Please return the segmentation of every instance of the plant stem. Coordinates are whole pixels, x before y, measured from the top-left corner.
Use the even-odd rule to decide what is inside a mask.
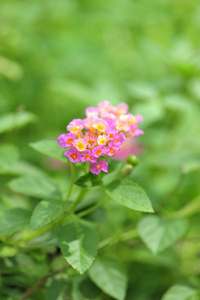
[[[103,205],[105,203],[106,203],[109,198],[107,196],[105,197],[100,201],[96,203],[96,204],[89,208],[77,214],[78,217],[82,217],[90,213],[95,210],[99,207]]]
[[[75,169],[74,164],[70,162],[71,175],[71,179],[70,183],[69,190],[66,197],[66,201],[68,200],[72,192],[73,187],[74,183],[75,175]]]
[[[102,249],[110,245],[112,245],[116,244],[121,241],[127,241],[132,239],[138,237],[138,233],[136,229],[131,229],[131,230],[124,232],[115,239],[112,239],[112,237],[108,238],[104,240],[99,243],[99,247],[97,248]]]
[[[26,291],[22,296],[17,299],[19,300],[23,300],[30,296],[32,294],[45,284],[48,279],[55,276],[57,274],[63,271],[67,268],[68,268],[68,266],[70,265],[66,264],[60,268],[52,273],[43,277],[33,286]]]

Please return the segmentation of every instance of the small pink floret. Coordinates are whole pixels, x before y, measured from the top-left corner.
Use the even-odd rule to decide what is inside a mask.
[[[91,117],[98,117],[99,113],[99,112],[98,108],[92,107],[88,107],[87,109],[86,107],[85,113],[88,118]]]
[[[77,135],[70,133],[66,133],[68,134],[62,134],[58,137],[57,142],[62,148],[66,148],[70,146],[71,146],[75,139],[75,136]]]
[[[121,145],[126,139],[124,133],[120,132],[119,134],[115,134],[113,139],[113,143],[119,145]]]
[[[81,152],[85,150],[87,146],[88,143],[84,140],[86,139],[80,138],[78,139],[76,139],[73,144],[73,145],[77,150]]]
[[[72,147],[64,153],[66,157],[68,157],[71,162],[75,163],[79,162],[81,157],[80,153],[76,148]]]
[[[108,170],[108,164],[105,159],[104,159],[100,161],[95,163],[90,166],[90,170],[93,174],[97,175],[101,172],[100,171],[106,172],[107,174]]]
[[[84,151],[81,155],[81,161],[82,163],[87,162],[91,162],[92,164],[96,162],[97,161],[97,157],[96,159],[92,154],[90,150],[88,150]]]
[[[132,124],[130,127],[130,132],[131,136],[134,136],[132,137],[137,136],[144,134],[143,130],[139,129],[138,129],[136,124]]]
[[[126,114],[128,112],[129,106],[125,103],[122,103],[118,104],[118,105],[116,110],[118,114]]]
[[[117,144],[113,144],[115,143],[111,142],[107,145],[109,146],[106,148],[106,155],[109,156],[113,156],[117,153],[115,152],[120,149],[120,146]]]
[[[95,121],[93,125],[94,128],[101,132],[104,132],[106,129],[108,125],[108,123],[104,120],[100,118],[95,118]]]
[[[93,148],[92,151],[93,156],[97,158],[101,156],[103,153],[104,155],[104,148],[106,148],[100,145],[98,146]]]
[[[71,132],[72,133],[76,133],[81,130],[83,129],[83,120],[79,119],[73,119],[75,120],[71,121],[67,127],[67,130]]]

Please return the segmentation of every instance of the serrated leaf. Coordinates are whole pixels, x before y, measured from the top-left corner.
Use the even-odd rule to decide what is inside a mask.
[[[83,176],[82,176],[76,180],[75,184],[83,188],[90,188],[98,186],[102,184],[102,180],[97,176],[91,173],[89,173],[87,174]]]
[[[162,251],[173,244],[175,241],[182,237],[188,227],[188,221],[184,219],[162,219],[161,217],[155,216],[148,216],[146,217],[145,217],[139,222],[138,227],[139,234],[142,239],[147,246],[154,254],[158,253]]]
[[[15,209],[7,210],[6,210],[0,213],[0,236],[3,236],[10,235],[25,228],[29,226],[29,224],[31,213],[30,211],[25,209],[19,208],[13,208]]]
[[[120,300],[121,300],[125,299],[127,284],[127,277],[125,272],[122,266],[116,261],[109,259],[97,259],[94,263],[89,271],[89,275],[92,281],[101,289],[107,294],[115,299]]]
[[[30,146],[37,151],[38,151],[46,155],[62,162],[68,162],[68,161],[64,155],[65,150],[58,145],[56,140],[41,140],[43,141],[34,142],[36,143],[31,143]]]
[[[134,182],[130,179],[123,179],[125,180],[117,181],[108,186],[106,191],[110,198],[111,198],[115,201],[124,206],[134,210],[146,212],[154,212],[152,205],[146,193],[138,184]]]
[[[198,300],[199,298],[200,291],[197,290],[188,286],[184,285],[175,285],[171,287],[170,287],[167,291],[162,298],[162,300]]]
[[[55,199],[45,199],[47,200],[42,200],[35,208],[31,217],[30,225],[32,230],[35,230],[48,224],[52,221],[57,217],[66,211],[69,206],[70,208],[71,202],[65,202],[61,200]]]
[[[90,267],[97,253],[98,241],[98,235],[96,231],[91,224],[83,220],[79,219],[74,219],[74,220],[62,226],[60,232],[59,244],[62,253],[65,257],[68,262],[72,267],[76,269],[82,274]]]
[[[1,115],[0,122],[0,133],[4,133],[4,132],[17,129],[24,126],[28,124],[28,123],[35,122],[37,118],[34,114],[27,112],[18,112],[14,113],[9,113],[2,116]]]
[[[36,175],[30,176],[25,176],[11,180],[8,185],[11,189],[15,191],[23,194],[29,196],[41,198],[47,198],[53,196],[51,195],[55,195],[55,199],[59,193],[55,184],[53,180],[50,178],[44,175],[40,174]]]

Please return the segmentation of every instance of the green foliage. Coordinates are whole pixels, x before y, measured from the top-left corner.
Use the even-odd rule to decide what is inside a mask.
[[[108,185],[107,193],[113,200],[124,206],[134,210],[146,212],[153,212],[153,209],[150,201],[147,195],[143,189],[136,183],[129,179],[125,179],[120,181],[116,181],[109,186]]]
[[[0,49],[0,250],[0,300],[18,300],[32,290],[27,299],[32,300],[57,299],[94,300],[121,299],[150,300],[171,299],[180,300],[199,299],[200,282],[199,269],[200,167],[200,121],[200,94],[199,19],[200,3],[196,0],[172,1],[161,1],[101,0],[97,1],[79,0],[64,1],[58,0],[44,1],[8,0],[0,3],[1,36]],[[114,106],[123,101],[128,104],[132,114],[142,114],[144,120],[139,127],[144,130],[144,135],[135,139],[131,149],[139,159],[139,164],[135,167],[136,161],[120,162],[109,159],[109,172],[103,176],[88,174],[88,165],[77,164],[74,173],[69,167],[69,161],[56,141],[59,134],[66,133],[66,127],[73,118],[84,118],[84,110],[89,106],[94,106],[107,98]],[[63,238],[64,246],[59,240],[59,234]]]
[[[48,224],[56,218],[62,214],[70,207],[71,203],[69,202],[65,202],[61,200],[55,199],[51,198],[53,199],[46,199],[41,201],[35,208],[31,217],[30,224],[31,230],[35,230]]]
[[[41,198],[48,198],[54,195],[55,197],[59,193],[57,189],[56,185],[53,180],[52,180],[45,175],[39,174],[41,175],[28,176],[22,177],[15,179],[14,179],[9,183],[9,187],[14,191],[29,196]]]
[[[177,240],[182,237],[188,227],[188,221],[184,219],[166,219],[156,216],[147,216],[140,220],[138,227],[139,234],[142,239],[149,249],[155,254],[162,251],[173,244]]]
[[[44,141],[40,141],[33,143],[31,143],[30,146],[34,149],[42,153],[55,159],[59,161],[64,162],[66,163],[67,161],[64,155],[64,149],[63,149],[59,146],[55,140],[42,140]]]
[[[87,174],[82,176],[75,181],[75,184],[83,188],[90,188],[102,185],[102,179],[95,175],[90,172],[90,173]]]
[[[0,236],[5,236],[10,235],[23,229],[28,227],[30,225],[29,224],[31,213],[30,211],[20,208],[14,208],[14,209],[2,211],[0,215]]]
[[[28,123],[35,122],[37,118],[36,117],[34,114],[27,112],[20,112],[16,113],[9,113],[2,116],[0,120],[0,134],[11,130],[15,130],[28,124]]]
[[[191,287],[184,285],[175,285],[171,287],[170,288],[167,292],[166,292],[162,298],[162,300],[175,300],[179,299],[186,300],[197,300],[199,299],[200,291],[197,290]]]
[[[83,220],[74,219],[74,220],[62,226],[60,229],[59,245],[64,256],[68,262],[72,267],[76,269],[82,274],[90,267],[97,253],[98,241],[98,235],[96,231],[91,224]]]
[[[122,266],[116,261],[109,259],[104,259],[97,259],[92,266],[89,272],[90,277],[95,284],[100,288],[107,294],[115,299],[121,300],[125,299],[127,283],[127,277],[125,272]]]

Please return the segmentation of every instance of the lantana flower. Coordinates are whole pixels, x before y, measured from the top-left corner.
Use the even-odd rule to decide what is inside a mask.
[[[116,107],[112,106],[109,101],[106,100],[98,104],[98,107],[88,107],[85,111],[86,115],[86,119],[75,119],[70,122],[67,127],[68,133],[60,135],[57,140],[58,144],[63,148],[69,148],[64,154],[71,162],[76,163],[80,161],[83,163],[87,162],[91,162],[90,170],[92,173],[98,175],[100,171],[108,172],[108,164],[105,158],[110,156],[114,156],[118,153],[126,139],[143,134],[142,130],[138,128],[138,125],[143,119],[141,115],[137,115],[135,116],[128,112],[128,105],[125,103],[121,103]],[[102,156],[104,159],[100,160]]]

